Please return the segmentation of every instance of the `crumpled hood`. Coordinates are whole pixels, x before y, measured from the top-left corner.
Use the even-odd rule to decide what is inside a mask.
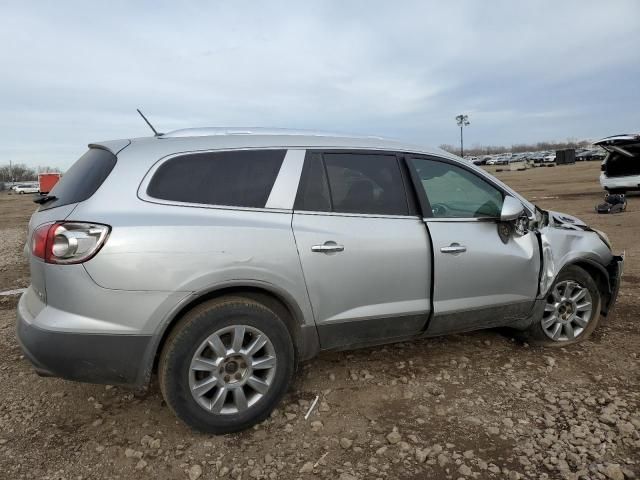
[[[583,221],[578,218],[568,214],[560,212],[552,211],[547,211],[548,215],[549,215],[550,225],[554,226],[558,228],[563,228],[579,230],[584,230],[589,228],[587,224]]]

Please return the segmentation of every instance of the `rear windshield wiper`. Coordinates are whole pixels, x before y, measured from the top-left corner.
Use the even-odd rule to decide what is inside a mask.
[[[52,195],[44,195],[46,196],[42,196],[33,200],[34,203],[41,204],[41,205],[49,202],[50,201],[57,200],[57,197]]]

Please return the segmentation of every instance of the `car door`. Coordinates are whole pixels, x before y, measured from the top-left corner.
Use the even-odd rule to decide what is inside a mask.
[[[415,156],[407,158],[418,195],[421,200],[424,218],[433,245],[434,259],[433,316],[428,328],[428,334],[439,334],[507,324],[527,316],[532,309],[537,292],[540,263],[539,247],[534,233],[528,232],[523,235],[514,232],[513,225],[500,222],[500,215],[505,193],[502,188],[471,168],[453,161],[432,157]]]
[[[425,326],[430,312],[431,256],[429,238],[415,206],[404,187],[410,182],[405,168],[394,153],[328,151],[324,152],[307,152],[293,215],[292,226],[322,348],[349,346],[408,336],[421,332]]]

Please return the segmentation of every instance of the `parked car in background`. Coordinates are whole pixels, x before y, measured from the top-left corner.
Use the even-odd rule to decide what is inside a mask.
[[[640,134],[626,134],[624,135],[618,135],[605,138],[595,143],[605,149],[608,153],[602,164],[601,169],[600,182],[603,188],[611,193],[623,193],[629,191],[640,190]]]
[[[41,374],[97,383],[145,385],[157,365],[159,386],[169,408],[188,425],[203,432],[224,433],[245,429],[267,418],[287,391],[298,362],[315,357],[320,351],[386,343],[501,326],[519,330],[528,342],[560,348],[588,338],[616,300],[623,258],[612,253],[607,237],[573,216],[540,209],[484,170],[445,152],[377,138],[282,130],[204,128],[179,130],[155,137],[94,143],[61,179],[49,195],[37,199],[40,206],[29,222],[27,253],[30,261],[31,283],[17,306],[17,333],[24,353]]]
[[[606,156],[606,151],[600,148],[596,149],[585,149],[580,151],[576,153],[575,158],[576,161],[592,161],[603,160]]]
[[[481,157],[478,157],[472,162],[476,165],[483,165],[487,164],[488,161],[492,159],[492,157],[490,156],[485,156]]]
[[[38,186],[34,185],[24,184],[18,184],[13,187],[13,191],[18,194],[30,194],[37,193],[40,191],[39,190]]]
[[[504,155],[497,158],[495,164],[498,165],[508,165],[511,160],[511,155]]]
[[[545,154],[542,152],[535,152],[529,155],[529,159],[535,163],[541,163],[545,160],[544,159]]]
[[[543,163],[554,163],[556,160],[556,154],[557,153],[553,152],[545,155],[542,160],[543,160]]]

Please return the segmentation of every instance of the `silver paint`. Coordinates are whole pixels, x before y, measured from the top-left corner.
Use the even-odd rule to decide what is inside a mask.
[[[446,219],[292,211],[305,149],[345,149],[421,153],[444,158],[461,164],[496,184],[524,205],[525,214],[533,218],[535,206],[483,170],[442,151],[371,137],[354,137],[316,133],[227,129],[219,132],[210,130],[173,132],[162,137],[102,142],[98,145],[119,155],[116,165],[104,184],[87,201],[34,213],[29,224],[29,237],[38,225],[59,220],[90,221],[113,227],[105,246],[92,260],[80,265],[49,265],[30,255],[30,244],[24,246],[31,263],[31,287],[23,294],[24,321],[48,331],[125,335],[149,334],[154,339],[140,367],[139,383],[147,381],[160,340],[180,311],[197,298],[223,288],[250,287],[274,294],[288,306],[307,335],[319,328],[369,322],[417,316],[430,331],[441,333],[503,323],[528,315],[537,296],[542,299],[560,270],[569,263],[587,259],[605,267],[612,259],[612,253],[597,234],[567,216],[551,213],[551,221],[523,235],[510,235],[505,244],[498,234],[498,220]],[[163,202],[146,196],[146,186],[153,171],[163,161],[180,153],[253,148],[289,150],[264,209]],[[537,234],[542,245],[542,266],[539,258]],[[543,272],[539,288],[538,273]]]

